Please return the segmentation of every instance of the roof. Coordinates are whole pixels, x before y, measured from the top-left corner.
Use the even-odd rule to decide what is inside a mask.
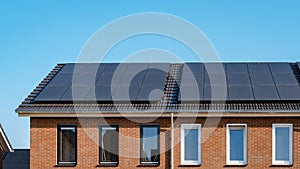
[[[196,111],[219,110],[234,110],[238,111],[242,110],[253,111],[291,111],[300,112],[300,62],[250,62],[228,63],[201,63],[195,62],[192,63],[79,63],[58,64],[22,103],[16,110],[20,115],[32,112],[66,112],[83,111],[96,112],[133,112],[137,111],[158,112],[175,112]]]
[[[3,161],[3,169],[29,169],[30,167],[30,150],[28,149],[15,149],[14,152],[12,152],[8,153]]]
[[[0,123],[0,153],[1,151],[6,152],[13,152],[12,146],[11,145]]]

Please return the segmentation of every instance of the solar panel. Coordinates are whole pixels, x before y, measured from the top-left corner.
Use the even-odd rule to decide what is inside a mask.
[[[196,86],[192,86],[186,85],[188,86],[182,86],[181,85],[179,94],[178,99],[180,101],[196,101],[194,100],[198,101],[203,100],[203,87],[201,87],[194,85]]]
[[[82,69],[87,65],[83,63],[75,63],[77,64],[73,63],[69,63],[71,64],[66,64],[63,66],[59,72],[59,73],[66,74],[70,74],[75,73],[73,74],[79,73],[83,70]]]
[[[298,86],[277,86],[277,88],[279,95],[282,101],[283,100],[300,100],[300,87]]]
[[[81,72],[86,73],[96,73],[94,74],[98,73],[96,74],[100,73],[100,74],[104,71],[105,67],[105,64],[95,63],[89,63],[88,65],[83,68]]]
[[[250,86],[249,74],[243,73],[228,73],[227,76],[227,81],[228,85],[248,85]]]
[[[137,74],[133,73],[129,73],[125,72],[121,79],[120,78],[119,85],[121,85],[126,86],[124,85],[130,86],[128,85],[135,86],[140,86],[142,83],[145,77],[144,78],[145,74],[145,70],[144,72],[141,72]]]
[[[182,78],[181,81],[181,85],[194,85],[203,86],[204,84],[204,73],[202,72],[203,73],[199,73],[193,72],[195,73],[187,72],[183,72]]]
[[[270,71],[268,65],[269,64],[263,63],[249,63],[247,64],[248,66],[249,73],[270,73]]]
[[[122,76],[124,72],[104,72],[96,81],[96,86],[111,85],[117,85],[122,77]]]
[[[170,63],[150,63],[149,66],[149,70],[154,69],[158,69],[159,70],[167,73],[168,72],[170,67]]]
[[[226,64],[222,63],[203,63],[204,67],[205,73],[212,73],[221,74],[226,73]]]
[[[71,100],[77,101],[81,101],[85,100],[85,99],[89,93],[91,89],[94,86],[73,86],[69,88],[68,88],[64,95],[59,99],[62,101],[73,101]]]
[[[154,86],[142,86],[140,89],[139,94],[138,92],[137,100],[140,101],[156,101],[161,100],[163,93],[163,88],[161,88],[161,86],[156,87]]]
[[[120,72],[124,72],[126,69],[128,64],[124,63],[118,64],[120,63],[109,63],[109,64],[107,63],[105,67],[104,72],[108,73],[109,72],[113,72],[117,71]]]
[[[226,69],[228,73],[248,73],[247,65],[242,63],[227,63],[226,66],[227,69]]]
[[[253,86],[253,89],[255,100],[280,100],[280,99],[275,86]]]
[[[73,79],[73,74],[59,74],[55,76],[48,84],[48,86],[70,86]]]
[[[73,81],[71,79],[72,85],[81,85],[94,86],[95,84],[96,78],[96,74],[94,73],[82,73],[78,75]]]
[[[225,86],[204,86],[204,96],[203,100],[208,101],[213,100],[217,100],[221,101],[222,100],[226,100],[228,98],[228,94],[227,87]]]
[[[229,86],[228,88],[228,92],[229,100],[253,100],[254,98],[252,91],[252,90],[251,86]]]
[[[300,70],[300,62],[297,62],[298,67]]]
[[[132,101],[136,100],[139,89],[135,86],[118,86],[114,92],[113,95],[112,99],[115,101]]]
[[[276,85],[279,86],[298,86],[299,84],[294,74],[292,73],[275,73],[274,75],[273,73],[273,77]]]
[[[35,99],[35,101],[58,101],[64,94],[69,87],[70,86],[49,86],[45,87]]]
[[[188,72],[199,73],[203,73],[204,71],[204,65],[201,63],[188,63],[184,64],[183,68],[183,72]]]
[[[144,79],[143,84],[144,85],[160,85],[164,86],[167,79],[167,74],[165,73],[150,73],[152,74],[147,74]]]
[[[126,69],[126,72],[132,73],[136,73],[147,70],[149,66],[149,64],[147,63],[132,63],[128,64],[128,65]]]
[[[272,73],[292,73],[292,69],[289,63],[269,63],[269,66]]]
[[[108,86],[96,86],[96,87],[91,89],[91,90],[85,99],[85,100],[90,101],[94,101],[96,99],[98,101],[111,101],[112,97],[112,93],[114,92],[115,88],[110,87],[112,86],[106,85]]]
[[[205,73],[204,76],[204,85],[212,86],[221,85],[227,85],[226,80],[226,74],[218,73],[211,73],[209,74]]]
[[[250,74],[251,84],[254,86],[274,86],[275,84],[274,82],[271,74],[263,73],[256,73],[254,74]]]

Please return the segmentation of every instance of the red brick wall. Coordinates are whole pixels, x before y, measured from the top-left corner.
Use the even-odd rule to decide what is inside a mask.
[[[300,168],[300,132],[299,119],[295,118],[223,118],[220,122],[217,128],[202,145],[202,165],[197,167],[187,167],[190,168],[210,168],[214,169],[221,168],[232,168],[226,165],[226,123],[246,123],[248,128],[248,164],[244,168],[277,168],[272,165],[272,123],[293,123],[294,126],[293,131],[293,161],[294,165],[286,168]],[[31,127],[30,131],[31,137],[31,143],[30,164],[32,169],[49,168],[67,168],[56,166],[57,124],[78,124],[77,135],[77,165],[70,168],[99,168],[99,150],[97,145],[98,139],[98,125],[104,122],[99,118],[81,118],[80,122],[74,118],[31,118]],[[107,118],[106,122],[119,125],[119,133],[136,139],[119,139],[119,151],[126,156],[134,155],[139,156],[139,151],[140,124],[128,120],[124,118]],[[138,158],[131,158],[120,156],[118,167],[107,167],[111,168],[129,169],[136,168],[170,168],[170,150],[160,155],[160,166],[140,166],[140,162]],[[170,118],[161,118],[151,123],[160,124],[160,151],[164,152],[169,149],[170,144]],[[175,142],[178,142],[180,138],[180,123],[189,123],[191,119],[179,119],[175,121]],[[177,144],[174,149],[174,158],[175,163],[174,168],[188,168],[180,165],[180,144]],[[204,125],[205,118],[198,118],[196,122]],[[80,124],[86,127],[84,130]]]

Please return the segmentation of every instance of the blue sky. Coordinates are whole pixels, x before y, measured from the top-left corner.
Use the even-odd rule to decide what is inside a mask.
[[[300,61],[300,2],[296,0],[250,1],[225,0],[193,1],[160,1],[156,0],[148,1],[134,1],[92,0],[88,1],[70,0],[61,1],[55,0],[32,1],[0,0],[0,53],[1,61],[0,65],[1,79],[0,89],[1,93],[0,122],[3,126],[14,148],[29,147],[29,118],[18,118],[14,111],[21,102],[57,63],[76,62],[80,51],[87,40],[93,33],[106,24],[120,17],[141,12],[160,12],[172,14],[185,19],[192,23],[205,33],[217,50],[221,61]],[[120,44],[107,56],[106,61],[121,61],[123,57],[137,50],[145,48],[159,48],[167,50],[179,55],[186,61],[193,61],[192,53],[176,42],[168,42],[162,37],[147,36],[143,37],[137,37]]]

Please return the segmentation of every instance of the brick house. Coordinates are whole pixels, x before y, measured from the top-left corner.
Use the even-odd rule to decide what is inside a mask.
[[[16,110],[20,117],[30,117],[30,168],[97,168],[101,167],[108,168],[226,168],[300,168],[300,63],[271,63],[187,63],[183,64],[159,63],[102,63],[58,64],[22,103]]]
[[[8,153],[13,152],[13,150],[7,137],[6,136],[6,135],[1,125],[0,126],[0,169],[4,168],[2,166],[3,161]]]

